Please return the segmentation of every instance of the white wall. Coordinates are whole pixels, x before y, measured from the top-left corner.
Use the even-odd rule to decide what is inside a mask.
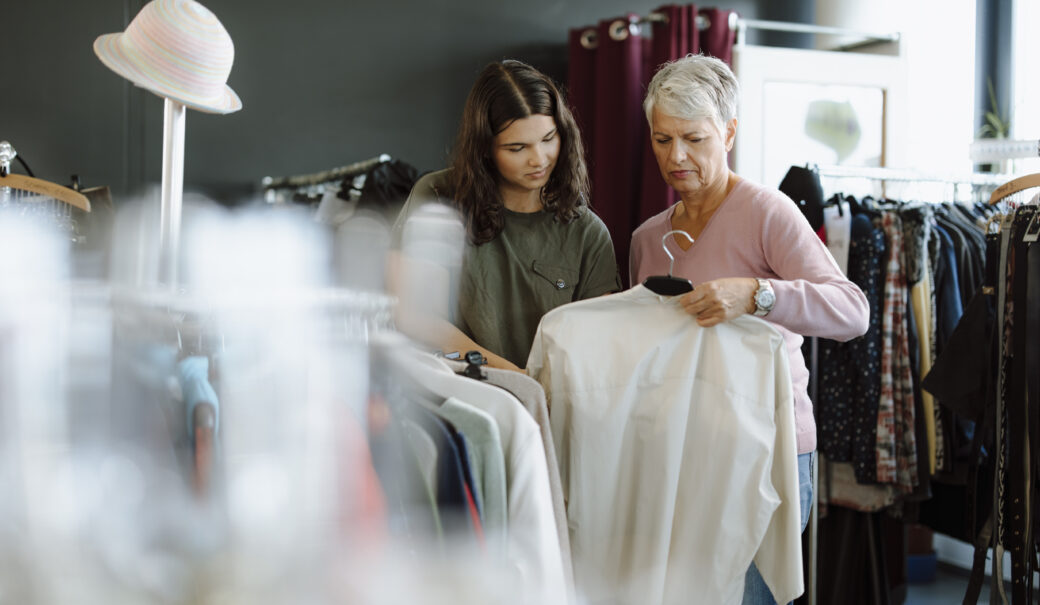
[[[1012,32],[1013,54],[1011,71],[1012,75],[1012,93],[1013,102],[1010,114],[1012,139],[1040,140],[1040,79],[1036,71],[1036,58],[1040,52],[1040,39],[1035,32],[1036,24],[1040,22],[1040,3],[1035,0],[1014,0],[1012,23]],[[1016,159],[1011,167],[1015,174],[1040,172],[1040,158]]]
[[[972,168],[968,155],[968,146],[974,137],[973,120],[974,112],[975,2],[971,0],[874,0],[867,2],[852,0],[816,0],[817,24],[863,31],[902,33],[908,72],[908,121],[905,153],[898,154],[905,158],[907,165],[894,167],[943,174],[970,172]]]

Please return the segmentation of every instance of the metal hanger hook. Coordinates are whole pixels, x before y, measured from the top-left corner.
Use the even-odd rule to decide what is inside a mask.
[[[687,238],[692,246],[694,239],[686,230],[677,229],[666,232],[661,239],[661,245],[670,260],[668,275],[671,276],[673,272],[674,260],[675,260],[673,255],[669,250],[667,244],[667,238],[672,235],[677,234],[681,234]]]

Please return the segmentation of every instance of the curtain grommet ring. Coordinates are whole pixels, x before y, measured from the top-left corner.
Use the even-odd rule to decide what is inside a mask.
[[[580,43],[582,47],[588,50],[595,50],[598,46],[598,35],[596,30],[592,28],[584,30],[580,37]]]
[[[639,28],[638,23],[634,23],[628,20],[619,19],[612,22],[608,28],[608,32],[611,39],[617,41],[623,41],[631,35],[639,35]]]

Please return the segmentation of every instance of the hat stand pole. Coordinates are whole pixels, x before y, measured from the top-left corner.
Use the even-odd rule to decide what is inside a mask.
[[[160,224],[160,282],[175,290],[177,285],[177,272],[181,223],[183,187],[186,109],[184,105],[166,97],[164,112],[163,161]]]

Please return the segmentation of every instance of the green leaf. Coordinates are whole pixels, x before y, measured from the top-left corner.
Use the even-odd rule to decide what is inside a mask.
[[[977,136],[980,138],[1005,138],[1009,135],[1010,129],[1010,122],[1006,112],[1001,112],[998,106],[997,99],[993,82],[991,78],[987,78],[987,85],[990,109],[984,113],[985,124],[980,127]]]

